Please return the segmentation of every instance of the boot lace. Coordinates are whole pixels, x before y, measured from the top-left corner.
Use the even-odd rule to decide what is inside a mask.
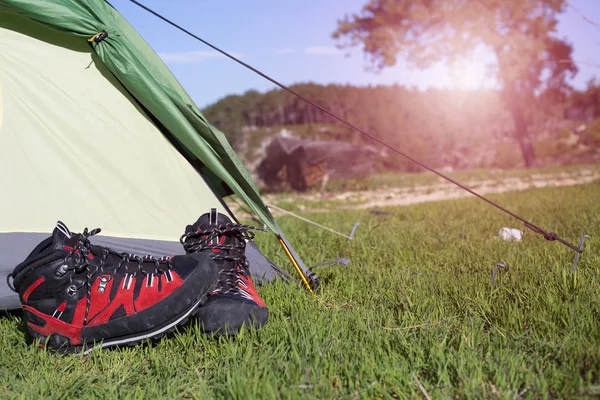
[[[226,224],[206,230],[194,231],[185,233],[181,236],[180,241],[187,253],[200,252],[213,249],[219,251],[209,255],[214,260],[221,260],[234,263],[234,268],[228,268],[225,262],[224,267],[219,272],[219,279],[217,287],[213,293],[218,293],[222,294],[239,292],[239,288],[237,284],[240,274],[246,277],[249,276],[249,264],[245,255],[246,241],[254,239],[255,234],[252,230],[266,231],[265,229],[243,224]],[[218,244],[218,238],[223,236],[236,240],[232,240],[227,244]]]
[[[154,263],[155,267],[152,273],[155,275],[163,274],[172,269],[171,258],[166,256],[158,258],[148,255],[142,257],[135,254],[119,252],[113,250],[105,247],[101,247],[101,255],[99,259],[99,265],[94,265],[89,262],[97,256],[92,254],[93,246],[88,238],[101,232],[100,227],[89,231],[86,227],[83,232],[79,236],[77,243],[70,249],[68,254],[64,257],[64,270],[59,271],[63,274],[71,270],[76,272],[69,277],[70,285],[67,291],[73,294],[80,290],[83,286],[87,286],[87,292],[86,307],[84,319],[84,325],[87,324],[91,299],[92,277],[99,272],[101,276],[109,275],[106,281],[111,280],[118,271],[126,264],[132,262],[137,263],[137,269],[133,271],[130,278],[133,279],[140,273],[146,277],[150,272],[143,268],[143,263],[150,261]],[[77,273],[86,273],[86,279],[83,285],[78,286],[74,284],[73,278]],[[107,265],[106,262],[110,254],[120,257],[120,261],[115,265]],[[70,258],[75,261],[72,266],[67,263]],[[166,263],[166,270],[162,268]]]

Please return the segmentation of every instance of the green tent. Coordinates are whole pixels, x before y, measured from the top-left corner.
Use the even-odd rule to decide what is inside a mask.
[[[88,227],[102,227],[104,244],[139,254],[180,251],[178,239],[186,225],[213,207],[234,217],[222,197],[236,193],[279,239],[306,286],[309,272],[286,240],[244,167],[222,133],[210,124],[159,57],[131,26],[109,3],[102,0],[0,0],[0,188],[0,280],[41,240],[48,235],[59,218],[76,231]],[[5,289],[0,281],[0,309]]]

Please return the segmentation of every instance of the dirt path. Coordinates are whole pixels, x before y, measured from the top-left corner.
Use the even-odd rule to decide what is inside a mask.
[[[445,182],[428,185],[358,191],[341,192],[325,196],[318,193],[298,194],[291,194],[285,198],[269,195],[265,196],[266,203],[277,205],[282,202],[293,202],[298,204],[298,209],[303,212],[325,212],[332,209],[341,210],[367,209],[372,208],[407,205],[419,203],[468,197],[472,195],[450,183]],[[575,172],[552,174],[535,174],[525,178],[512,177],[500,178],[496,180],[485,180],[477,181],[473,180],[466,182],[467,186],[482,195],[526,190],[531,188],[560,187],[600,182],[600,167],[583,169]]]

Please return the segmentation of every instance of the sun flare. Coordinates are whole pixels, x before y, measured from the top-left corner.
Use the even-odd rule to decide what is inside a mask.
[[[452,86],[458,89],[480,89],[485,85],[486,79],[486,65],[483,63],[473,58],[464,58],[451,65],[450,71],[450,75],[452,83]]]

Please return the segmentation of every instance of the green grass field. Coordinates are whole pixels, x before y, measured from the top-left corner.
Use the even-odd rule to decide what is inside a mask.
[[[312,399],[399,398],[438,398],[583,398],[600,397],[600,183],[570,187],[538,189],[490,196],[503,205],[574,243],[584,233],[590,235],[575,274],[570,273],[575,252],[556,242],[549,242],[527,230],[523,242],[506,242],[493,238],[501,227],[522,227],[514,220],[475,198],[385,209],[387,214],[374,215],[368,210],[321,213],[308,216],[336,230],[349,231],[356,220],[362,224],[352,242],[292,219],[280,218],[280,223],[308,265],[348,256],[350,265],[317,268],[323,290],[313,297],[295,283],[275,283],[260,289],[270,308],[270,321],[262,330],[246,330],[234,339],[204,337],[193,324],[154,344],[94,352],[88,356],[56,356],[32,345],[19,314],[0,315],[0,398],[225,398],[229,399],[274,398]],[[271,235],[256,233],[263,251],[281,265],[289,264]],[[494,265],[502,260],[509,268],[499,272],[493,287],[490,281]]]

